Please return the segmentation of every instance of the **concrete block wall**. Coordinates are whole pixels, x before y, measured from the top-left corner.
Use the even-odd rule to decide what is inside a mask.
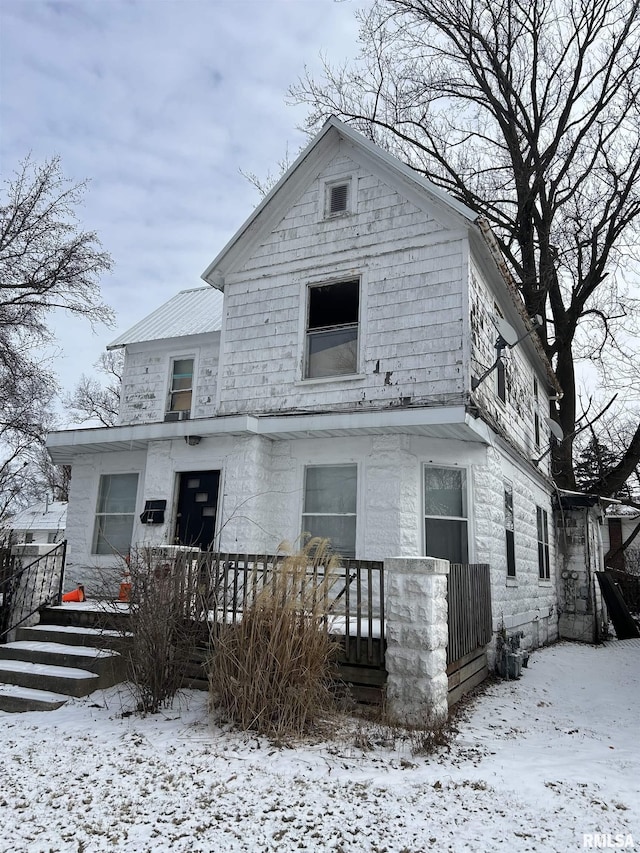
[[[395,558],[385,560],[385,604],[387,648],[385,658],[387,673],[387,710],[392,719],[405,724],[421,726],[435,724],[446,719],[448,712],[448,681],[446,671],[446,652],[448,636],[447,581],[449,566],[448,561],[429,558]]]
[[[139,472],[140,482],[132,541],[155,546],[173,544],[178,474],[190,471],[220,470],[221,476],[216,525],[220,547],[224,551],[272,552],[284,540],[295,543],[302,529],[305,466],[313,464],[356,464],[358,472],[356,555],[363,559],[386,559],[393,553],[408,557],[424,557],[424,465],[442,465],[463,468],[467,473],[469,496],[469,561],[491,564],[494,628],[525,632],[525,646],[534,647],[557,638],[556,575],[555,544],[551,538],[551,580],[541,581],[538,575],[536,504],[547,508],[552,531],[551,498],[541,478],[517,465],[506,452],[479,444],[400,434],[278,441],[256,436],[205,437],[197,447],[187,446],[183,439],[150,442],[147,452],[120,452],[79,458],[73,469],[69,524],[69,578],[90,584],[109,565],[120,565],[122,561],[90,554],[100,473]],[[507,578],[503,491],[505,477],[513,484],[515,521],[516,578]],[[164,525],[142,525],[138,518],[146,500],[167,499],[166,519]]]
[[[604,616],[600,592],[594,573],[599,570],[603,549],[599,533],[598,508],[563,509],[556,512],[556,520],[558,533],[559,561],[557,581],[559,606],[559,630],[561,638],[585,642],[594,642],[602,636]]]
[[[550,492],[544,481],[495,448],[487,448],[486,464],[473,467],[473,491],[475,506],[475,562],[491,565],[492,603],[494,631],[506,628],[508,634],[524,632],[523,647],[531,649],[558,639],[558,616],[556,582],[558,568],[555,538],[553,534],[553,513]],[[515,561],[516,577],[507,577],[507,570],[504,501],[504,480],[511,483],[513,491]],[[550,580],[539,578],[536,506],[547,510],[549,528],[550,568]],[[490,652],[490,662],[493,662],[493,646]]]
[[[138,489],[135,519],[142,510],[147,456],[144,451],[119,451],[112,453],[78,455],[73,463],[67,518],[66,534],[68,544],[65,571],[65,584],[75,586],[76,582],[84,584],[87,595],[96,596],[107,590],[110,595],[116,590],[124,568],[124,562],[120,556],[96,555],[92,553],[100,474],[138,473]],[[134,523],[134,541],[136,541],[136,527]]]

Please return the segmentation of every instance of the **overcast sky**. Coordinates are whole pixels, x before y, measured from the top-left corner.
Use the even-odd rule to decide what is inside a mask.
[[[29,151],[38,162],[59,153],[65,174],[74,180],[92,179],[81,214],[84,228],[97,231],[105,249],[114,257],[114,271],[102,279],[103,297],[118,314],[115,329],[102,328],[93,336],[87,323],[60,315],[56,322],[59,346],[54,366],[65,389],[70,391],[111,340],[182,289],[204,285],[199,276],[260,200],[259,194],[239,172],[273,173],[288,150],[294,156],[306,140],[297,128],[304,120],[305,108],[286,105],[287,89],[303,73],[304,67],[319,68],[321,52],[336,61],[357,54],[356,10],[371,0],[72,0],[0,0],[0,167],[4,180]]]

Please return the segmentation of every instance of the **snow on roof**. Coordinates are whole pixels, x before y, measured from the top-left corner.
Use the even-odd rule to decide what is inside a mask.
[[[41,502],[25,509],[15,515],[10,523],[13,530],[46,530],[56,531],[65,529],[66,524],[67,502]]]
[[[640,509],[627,505],[612,505],[607,508],[606,513],[608,516],[619,517],[624,517],[630,519],[640,518]]]
[[[129,344],[213,332],[221,329],[223,297],[218,291],[208,286],[181,291],[172,298],[118,337],[107,346],[107,350],[119,348]]]

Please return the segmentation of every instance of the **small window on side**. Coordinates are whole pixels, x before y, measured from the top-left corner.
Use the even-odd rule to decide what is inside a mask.
[[[550,580],[550,554],[548,524],[548,515],[546,510],[538,506],[536,507],[537,525],[538,555],[539,573],[539,580]]]
[[[504,486],[504,506],[505,528],[506,551],[507,573],[507,577],[516,577],[515,551],[515,532],[514,517],[513,494],[513,487],[511,483],[505,481]]]
[[[193,374],[194,358],[187,359],[175,359],[172,364],[168,405],[167,412],[190,412],[191,408],[193,383]]]

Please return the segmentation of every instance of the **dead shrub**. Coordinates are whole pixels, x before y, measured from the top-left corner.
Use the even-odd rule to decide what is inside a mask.
[[[131,585],[129,602],[131,639],[128,645],[128,674],[139,711],[156,714],[161,708],[170,706],[183,683],[185,674],[189,669],[198,642],[207,634],[199,617],[198,563],[193,558],[193,553],[178,552],[169,556],[162,549],[140,548],[133,551],[130,558],[129,572]]]
[[[334,708],[330,669],[339,644],[329,632],[332,587],[337,579],[338,558],[329,552],[327,540],[313,539],[297,553],[282,559],[263,587],[251,578],[247,588],[256,590],[245,602],[238,623],[224,624],[226,614],[219,614],[209,664],[209,678],[212,704],[237,726],[276,738],[305,734],[315,722]]]

